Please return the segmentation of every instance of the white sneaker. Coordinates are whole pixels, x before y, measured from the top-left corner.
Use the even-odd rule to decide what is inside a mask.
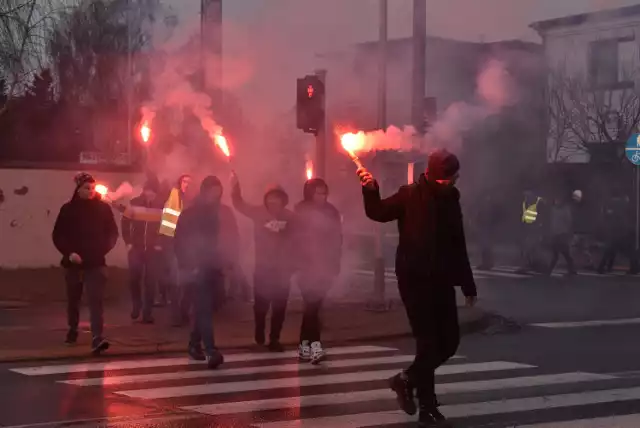
[[[326,352],[322,347],[321,343],[318,341],[311,343],[311,363],[314,364],[318,364],[326,358]]]
[[[298,351],[298,357],[300,361],[310,361],[311,359],[311,348],[308,341],[304,340],[299,346]]]

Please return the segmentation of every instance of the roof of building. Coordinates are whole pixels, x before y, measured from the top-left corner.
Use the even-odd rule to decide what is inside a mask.
[[[631,15],[640,15],[640,4],[613,9],[609,9],[596,12],[586,13],[561,17],[547,20],[538,21],[530,24],[530,27],[539,32],[544,32],[551,29],[561,27],[568,27],[581,25],[587,22],[599,22],[611,20]]]

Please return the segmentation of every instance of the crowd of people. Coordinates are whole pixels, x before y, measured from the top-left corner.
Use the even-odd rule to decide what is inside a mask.
[[[418,413],[419,427],[447,426],[435,393],[435,370],[455,354],[460,342],[455,287],[460,285],[468,306],[476,305],[477,292],[467,252],[459,193],[455,186],[460,165],[456,156],[440,149],[429,156],[427,169],[416,182],[402,187],[392,196],[382,200],[377,182],[366,168],[358,169],[366,216],[376,222],[397,221],[399,236],[396,264],[399,291],[416,344],[416,356],[410,367],[388,380],[402,410],[411,415]],[[207,363],[212,370],[225,361],[214,340],[213,308],[225,277],[233,277],[237,264],[237,228],[234,211],[220,202],[224,186],[216,176],[208,176],[201,181],[198,197],[187,205],[184,197],[192,178],[183,174],[164,203],[157,200],[157,183],[147,182],[141,195],[123,209],[122,234],[129,253],[133,309],[131,317],[151,324],[155,284],[163,276],[169,279],[160,294],[170,298],[174,323],[179,325],[192,317],[192,327],[188,347],[190,357]],[[329,188],[322,179],[314,178],[305,182],[302,201],[289,211],[287,193],[279,186],[268,189],[261,204],[252,205],[243,198],[238,178],[233,174],[231,182],[232,204],[236,211],[252,220],[254,227],[255,253],[254,290],[255,342],[263,346],[266,341],[266,315],[271,308],[268,350],[281,352],[280,335],[285,317],[292,276],[296,274],[304,305],[298,352],[299,360],[318,364],[326,355],[321,343],[320,310],[331,284],[340,271],[342,240],[341,214],[328,200]],[[91,318],[92,352],[96,355],[110,347],[103,335],[103,302],[105,257],[114,247],[119,235],[112,208],[95,193],[95,178],[83,172],[76,177],[76,186],[70,201],[63,205],[54,227],[53,242],[61,254],[67,280],[69,329],[66,342],[73,345],[78,337],[78,310],[83,288],[87,291]],[[154,214],[161,208],[161,217]]]

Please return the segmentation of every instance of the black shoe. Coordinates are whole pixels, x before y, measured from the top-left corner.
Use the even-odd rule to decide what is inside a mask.
[[[454,428],[436,408],[429,410],[421,408],[419,415],[418,427],[421,428]]]
[[[256,344],[262,346],[265,344],[265,337],[264,328],[265,327],[261,328],[258,326],[256,326],[254,334],[254,339]]]
[[[284,348],[282,344],[278,341],[273,341],[273,340],[269,343],[268,348],[268,350],[272,352],[284,352]]]
[[[69,345],[73,345],[76,344],[78,336],[78,331],[74,329],[70,329],[67,334],[65,342],[65,344]]]
[[[92,351],[91,351],[94,356],[97,356],[108,349],[110,345],[109,344],[105,339],[99,338],[95,338],[92,343]]]
[[[214,370],[218,368],[220,365],[224,363],[224,358],[222,354],[218,351],[214,351],[213,355],[207,355],[206,357],[207,365],[208,369]]]
[[[130,316],[132,320],[136,320],[139,318],[140,314],[140,309],[138,308],[134,308],[131,313]]]
[[[409,415],[415,415],[417,409],[414,398],[413,389],[405,372],[402,372],[389,379],[389,386],[396,394],[397,402],[402,410]]]
[[[153,317],[151,316],[143,316],[143,318],[141,322],[144,324],[154,324],[155,321]]]
[[[188,351],[190,358],[196,361],[205,361],[206,357],[201,347],[195,346],[189,346]]]

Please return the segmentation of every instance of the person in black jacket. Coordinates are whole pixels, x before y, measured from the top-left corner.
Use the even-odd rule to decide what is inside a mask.
[[[139,319],[142,309],[142,322],[148,324],[153,323],[152,311],[156,285],[160,278],[162,253],[158,233],[160,222],[136,221],[123,216],[121,221],[122,237],[127,247],[128,255],[130,282],[130,289],[133,307],[131,314],[133,320]],[[152,180],[145,184],[141,195],[131,200],[131,205],[152,208],[163,209],[163,202],[157,198],[158,186]],[[141,281],[143,285],[141,290]]]
[[[438,403],[435,394],[435,370],[453,356],[459,345],[459,329],[457,311],[455,285],[461,286],[468,306],[473,306],[476,301],[476,288],[467,253],[461,208],[459,203],[460,193],[454,186],[458,176],[459,162],[454,155],[444,150],[438,150],[429,155],[427,172],[414,184],[401,187],[398,192],[386,199],[381,199],[378,184],[364,167],[357,171],[363,186],[364,207],[367,217],[378,222],[398,221],[399,243],[396,255],[396,272],[400,295],[408,316],[417,348],[414,362],[408,369],[390,379],[390,387],[395,391],[399,404],[406,413],[413,415],[417,410],[414,400],[414,389],[417,389],[420,410],[419,423],[420,427],[447,426],[445,418],[437,409]]]
[[[232,177],[232,201],[235,209],[252,220],[254,224],[255,256],[254,291],[255,342],[263,346],[265,342],[265,328],[267,311],[272,308],[269,350],[280,353],[284,350],[280,342],[280,335],[284,321],[290,289],[290,283],[292,271],[291,259],[292,253],[292,229],[293,213],[286,208],[289,199],[287,194],[281,187],[275,186],[268,189],[264,195],[262,206],[247,204],[243,198],[238,180],[234,173]]]
[[[304,199],[295,206],[294,246],[298,262],[298,276],[297,280],[304,302],[304,309],[300,335],[299,359],[316,364],[323,360],[326,355],[320,341],[321,337],[320,311],[325,298],[329,290],[340,271],[342,242],[342,224],[340,212],[327,200],[329,191],[326,181],[319,178],[314,178],[305,183],[303,191]]]
[[[199,195],[193,206],[185,209],[179,217],[174,237],[174,246],[179,267],[183,275],[188,273],[192,279],[189,283],[194,310],[193,325],[188,350],[189,354],[193,359],[202,361],[206,360],[209,368],[214,369],[223,363],[223,357],[215,345],[213,327],[212,323],[214,294],[216,289],[220,287],[224,280],[223,270],[226,263],[223,255],[220,241],[223,234],[220,216],[219,201],[221,193],[220,181],[215,176],[208,176],[202,181]]]
[[[67,314],[69,330],[66,339],[66,344],[75,344],[78,336],[79,310],[84,286],[87,292],[92,336],[92,352],[96,355],[109,348],[109,343],[103,338],[103,295],[106,282],[105,267],[105,257],[114,247],[118,238],[118,230],[110,206],[103,202],[95,190],[95,179],[87,173],[80,173],[75,178],[76,187],[71,200],[62,206],[55,223],[52,236],[54,245],[62,255],[61,265],[65,268],[68,305]]]

